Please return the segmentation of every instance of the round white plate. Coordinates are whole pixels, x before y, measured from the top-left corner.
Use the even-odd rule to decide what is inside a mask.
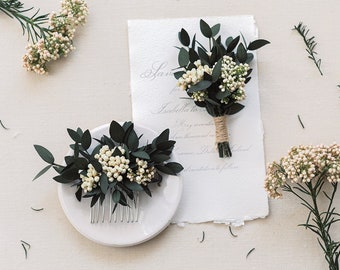
[[[68,184],[58,184],[58,190],[59,200],[64,211],[71,224],[76,228],[76,230],[89,239],[100,244],[104,245],[121,247],[139,244],[153,238],[168,226],[179,204],[182,191],[182,183],[178,176],[163,175],[163,180],[160,187],[156,184],[148,185],[152,193],[152,198],[143,192],[140,193],[140,206],[139,221],[132,223],[120,222],[114,223],[113,220],[110,224],[106,219],[104,223],[100,221],[97,223],[90,223],[90,203],[91,199],[83,197],[81,203],[76,199],[75,194],[76,188]],[[143,134],[140,142],[143,146],[147,141],[151,142],[153,138],[157,136],[155,132],[143,127],[135,126],[137,136]],[[109,125],[107,124],[96,128],[91,131],[92,138],[100,139],[103,134],[108,136]],[[90,152],[97,143],[96,141],[92,141]]]

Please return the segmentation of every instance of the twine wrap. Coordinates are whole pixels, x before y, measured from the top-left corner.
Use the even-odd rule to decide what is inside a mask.
[[[221,158],[230,157],[232,156],[232,154],[229,143],[229,139],[227,127],[227,119],[226,114],[222,116],[214,117],[215,129],[216,145],[219,153],[219,157]]]
[[[227,127],[227,119],[226,115],[221,116],[215,117],[214,118],[215,130],[216,144],[225,142],[229,142],[229,139]]]

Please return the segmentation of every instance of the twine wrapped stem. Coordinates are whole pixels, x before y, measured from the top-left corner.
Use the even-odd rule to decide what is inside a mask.
[[[219,157],[221,158],[230,157],[232,156],[232,154],[229,143],[229,139],[227,125],[227,119],[226,114],[222,116],[214,117],[215,130],[216,142],[219,153]]]

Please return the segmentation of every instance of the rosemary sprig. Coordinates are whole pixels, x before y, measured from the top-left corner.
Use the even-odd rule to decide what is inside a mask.
[[[4,12],[7,15],[11,18],[16,19],[20,24],[22,28],[23,34],[24,36],[27,32],[27,40],[36,43],[40,38],[44,38],[49,35],[50,29],[44,26],[49,20],[48,14],[39,15],[39,8],[31,15],[27,14],[35,8],[33,7],[29,8],[25,8],[22,2],[15,0],[0,0],[0,11]]]
[[[317,44],[314,39],[316,38],[313,36],[309,38],[307,36],[310,30],[305,27],[307,26],[302,24],[304,23],[300,22],[297,26],[295,24],[293,30],[296,30],[303,38],[305,44],[307,48],[306,49],[307,53],[309,54],[308,58],[312,59],[319,71],[322,76],[323,74],[321,70],[321,59],[317,59],[315,55],[318,53],[314,50]]]

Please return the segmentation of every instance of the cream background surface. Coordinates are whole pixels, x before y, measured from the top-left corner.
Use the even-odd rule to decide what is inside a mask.
[[[45,165],[36,154],[32,145],[40,144],[49,148],[59,161],[64,156],[69,139],[65,128],[74,127],[93,128],[114,119],[121,121],[132,118],[129,84],[129,63],[127,29],[127,19],[153,19],[186,17],[244,15],[254,15],[259,31],[259,37],[270,40],[272,44],[258,51],[259,84],[262,116],[265,134],[264,143],[267,162],[280,158],[293,145],[339,142],[340,89],[335,86],[340,83],[339,53],[340,33],[337,19],[340,13],[340,4],[337,0],[317,1],[298,0],[282,1],[221,1],[166,0],[160,1],[145,0],[111,1],[89,1],[90,13],[87,24],[78,31],[75,40],[76,51],[67,58],[51,64],[49,76],[39,76],[21,69],[21,59],[26,43],[18,23],[0,13],[0,25],[2,34],[0,40],[0,101],[0,118],[9,130],[0,129],[1,194],[0,199],[0,268],[5,269],[164,269],[327,269],[322,253],[313,234],[296,225],[305,221],[306,213],[295,198],[288,196],[276,201],[270,200],[270,214],[267,218],[249,222],[244,227],[232,228],[237,237],[232,237],[227,226],[209,223],[190,225],[183,228],[172,225],[156,238],[142,245],[124,249],[104,247],[91,242],[79,234],[67,220],[58,202],[56,184],[50,180],[53,172],[34,182],[30,180]],[[300,21],[307,24],[318,43],[316,50],[321,58],[324,76],[320,76],[314,64],[308,59],[301,37],[291,28]],[[24,5],[40,7],[43,13],[59,9],[59,1],[26,0]],[[28,242],[32,245],[26,260],[19,240]],[[334,232],[334,239],[340,239],[339,225]],[[297,119],[299,113],[306,128],[302,129]],[[42,212],[34,212],[29,207],[44,208]],[[251,248],[255,249],[246,260],[246,255]],[[203,230],[206,239],[200,244]],[[339,193],[335,205],[340,206]]]

